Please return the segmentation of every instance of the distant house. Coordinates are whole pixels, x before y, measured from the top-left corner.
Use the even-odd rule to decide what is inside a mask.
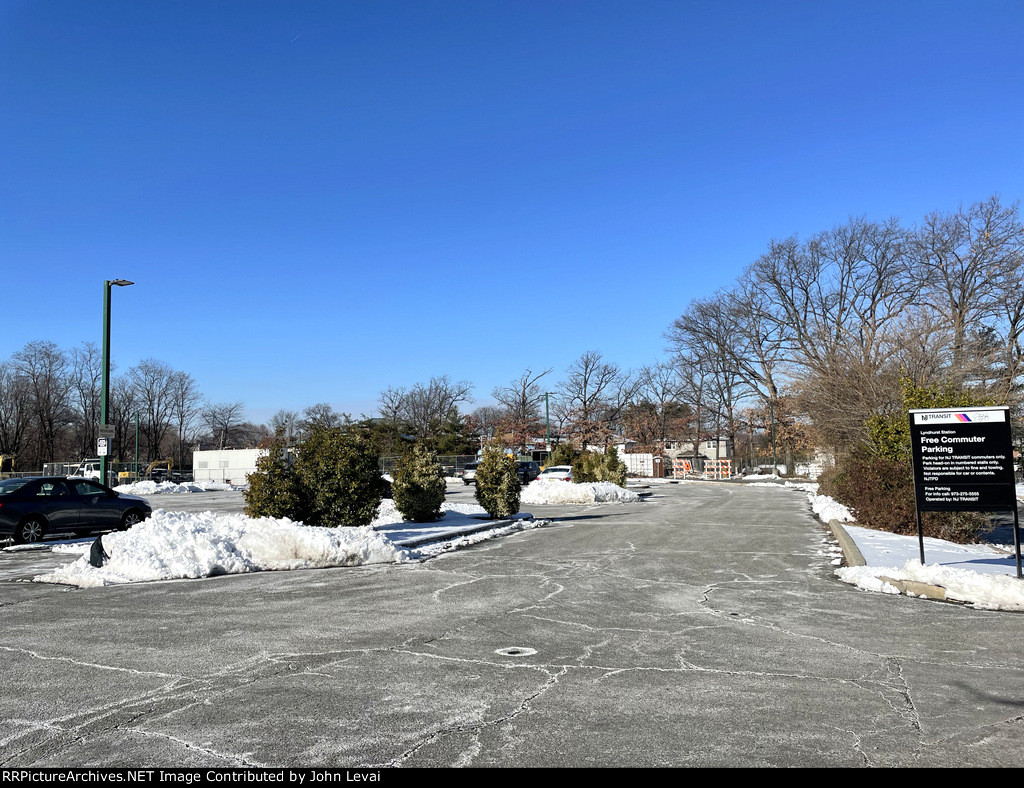
[[[644,476],[656,476],[670,473],[675,460],[686,460],[695,471],[702,470],[706,462],[733,458],[732,442],[726,437],[720,436],[705,439],[695,444],[691,441],[668,440],[658,441],[654,451],[637,451],[639,444],[630,439],[621,439],[613,444],[631,475]],[[603,447],[589,446],[588,450],[603,451]],[[648,443],[643,448],[652,448]]]

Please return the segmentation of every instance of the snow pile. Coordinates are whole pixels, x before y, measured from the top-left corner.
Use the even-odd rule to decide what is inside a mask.
[[[576,483],[557,480],[536,481],[526,486],[521,495],[521,504],[536,505],[590,504],[614,502],[619,503],[630,503],[640,501],[641,497],[636,493],[608,482],[588,483]]]
[[[827,523],[834,519],[843,522],[854,522],[855,518],[850,509],[829,496],[808,493],[808,497],[811,503],[813,512],[824,522]]]
[[[206,491],[204,487],[194,483],[157,482],[146,480],[115,487],[114,490],[123,494],[144,496],[168,493],[183,493],[202,492]]]
[[[110,560],[101,568],[91,567],[88,554],[46,575],[33,578],[38,582],[59,583],[83,587],[92,587],[124,583],[202,577],[270,570],[287,570],[398,562],[413,559],[409,552],[396,547],[371,527],[355,528],[324,528],[301,525],[287,519],[250,518],[240,514],[178,513],[157,510],[152,517],[127,531],[103,535],[102,544]]]
[[[947,599],[970,603],[976,608],[1018,611],[1024,611],[1024,582],[1007,574],[993,575],[941,564],[922,565],[918,559],[911,559],[904,564],[902,568],[873,566],[842,568],[835,571],[841,580],[867,590],[881,591],[885,593],[898,593],[898,589],[880,578],[886,577],[896,580],[909,580],[944,587]],[[1014,558],[1011,556],[1002,563],[1013,565]]]
[[[178,483],[170,481],[158,482],[148,480],[117,486],[112,489],[123,494],[144,496],[169,493],[189,493],[238,490],[242,488],[222,482],[209,481],[205,482],[192,482]]]

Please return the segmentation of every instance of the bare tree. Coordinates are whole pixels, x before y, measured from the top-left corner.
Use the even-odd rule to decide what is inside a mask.
[[[329,429],[339,427],[352,421],[349,414],[336,412],[329,403],[318,403],[303,409],[304,418],[299,423],[302,431],[307,434],[318,429]]]
[[[381,393],[379,398],[378,409],[383,419],[394,424],[402,420],[405,412],[407,390],[403,387],[389,387]]]
[[[488,439],[493,438],[504,423],[508,412],[502,408],[490,406],[482,406],[473,410],[469,417],[469,427],[473,435],[482,439]]]
[[[30,427],[31,413],[31,397],[27,379],[17,374],[12,363],[3,361],[0,365],[0,454],[17,456],[22,450],[22,445]]]
[[[127,371],[128,380],[135,393],[135,398],[140,415],[140,430],[146,458],[151,461],[162,459],[164,455],[164,441],[171,427],[171,418],[174,407],[174,372],[166,363],[153,359],[145,359]]]
[[[39,464],[55,459],[58,439],[67,425],[71,422],[72,414],[69,404],[70,381],[68,360],[66,354],[50,341],[32,341],[12,356],[13,371],[26,382],[29,404],[37,428],[36,455],[33,459]]]
[[[952,357],[949,377],[953,382],[961,383],[971,378],[969,339],[971,328],[997,317],[999,307],[996,296],[1005,294],[1005,283],[1014,279],[1024,244],[1024,236],[1016,204],[1004,207],[997,196],[953,213],[933,213],[927,217],[914,238],[919,277],[924,282],[926,299],[943,317],[952,330]],[[1015,289],[1019,289],[1019,278]]]
[[[230,403],[207,403],[201,413],[201,417],[217,444],[219,449],[225,449],[232,438],[234,429],[242,424],[242,417],[245,407],[243,402],[232,402]]]
[[[636,376],[625,372],[616,364],[604,362],[601,354],[596,351],[587,351],[569,367],[567,378],[558,385],[560,396],[559,405],[566,415],[568,436],[580,447],[591,445],[606,445],[611,439],[615,422],[632,397],[638,385]]]
[[[71,351],[71,396],[74,402],[75,416],[78,426],[79,453],[82,457],[90,456],[95,450],[97,443],[97,426],[100,422],[101,410],[102,358],[99,348],[94,342],[87,342]]]
[[[511,436],[512,445],[523,452],[532,438],[537,436],[543,425],[540,413],[540,405],[545,396],[537,382],[553,371],[549,368],[537,374],[528,369],[518,379],[503,387],[493,388],[492,396],[505,409],[505,417],[503,421],[503,430]]]
[[[453,382],[447,376],[433,377],[426,385],[418,383],[409,389],[401,388],[387,388],[380,396],[379,409],[383,418],[391,422],[405,424],[416,438],[427,438],[442,425],[458,418],[458,405],[471,402],[472,385],[466,381]]]
[[[282,409],[276,412],[267,423],[267,427],[270,433],[275,436],[284,439],[289,445],[299,430],[298,425],[300,421],[299,412]]]
[[[122,375],[112,380],[110,387],[110,407],[107,421],[115,427],[113,448],[116,458],[121,461],[135,458],[136,438],[138,434],[137,425],[141,425],[140,408],[136,390],[126,376]]]
[[[670,364],[654,364],[641,369],[639,373],[636,400],[624,409],[622,419],[628,435],[643,451],[656,452],[663,448],[665,441],[682,439],[691,413],[690,407],[682,402],[683,389],[677,368]]]
[[[170,384],[171,414],[177,433],[177,462],[179,468],[185,466],[185,451],[194,441],[197,422],[202,406],[202,395],[194,378],[186,372],[178,371],[172,373]]]

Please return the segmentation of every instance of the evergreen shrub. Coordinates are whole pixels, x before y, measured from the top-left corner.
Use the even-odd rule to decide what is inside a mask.
[[[519,512],[521,485],[518,476],[516,458],[506,454],[500,447],[488,446],[484,450],[476,472],[476,499],[485,510],[494,519],[509,517]]]
[[[399,460],[394,470],[393,497],[396,507],[406,521],[419,522],[431,522],[442,518],[442,505],[445,499],[446,487],[443,471],[435,453],[423,444],[416,444],[411,451],[406,452]]]
[[[375,517],[387,485],[379,471],[379,456],[364,438],[338,428],[315,429],[306,441],[296,449],[294,462],[289,466],[269,459],[250,476],[245,511],[249,516],[289,517],[308,525],[325,526],[367,526]]]
[[[610,482],[624,488],[626,483],[627,471],[625,463],[620,460],[615,447],[609,446],[604,453],[586,452],[580,454],[572,465],[573,481],[579,483]]]
[[[545,463],[545,467],[562,466],[571,466],[582,453],[570,442],[557,444],[550,453]]]
[[[244,513],[251,517],[288,518],[294,520],[302,520],[301,495],[290,457],[286,452],[284,440],[274,440],[267,448],[267,453],[258,457],[255,472],[247,476],[248,487],[244,493],[245,506]]]

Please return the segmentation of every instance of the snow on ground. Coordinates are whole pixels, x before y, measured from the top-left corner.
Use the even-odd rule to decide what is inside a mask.
[[[864,556],[867,566],[840,568],[836,573],[844,581],[865,589],[893,593],[895,589],[878,578],[883,576],[901,580],[910,580],[945,587],[947,598],[971,603],[980,608],[1011,610],[1024,610],[1024,581],[1016,579],[1016,560],[1013,552],[995,545],[981,544],[961,545],[934,538],[924,538],[926,565],[920,563],[920,547],[916,536],[909,537],[848,525],[846,529]]]
[[[631,486],[635,485],[642,486],[647,486],[653,484],[676,484],[684,480],[670,477],[631,477],[627,479],[627,486]]]
[[[472,504],[444,504],[444,518],[436,523],[404,523],[392,500],[385,499],[373,524],[360,528],[335,528],[307,526],[287,519],[253,518],[240,514],[190,513],[156,510],[151,518],[126,531],[103,535],[101,545],[110,558],[101,568],[90,565],[92,540],[52,544],[52,552],[79,555],[77,560],[33,580],[40,582],[89,587],[148,581],[207,577],[225,574],[407,562],[426,559],[440,553],[547,523],[523,516],[501,527],[490,527],[482,507]],[[438,540],[412,549],[402,546],[404,541],[430,539]]]
[[[587,483],[577,483],[558,480],[538,480],[524,487],[520,500],[523,505],[549,505],[611,503],[629,503],[641,500],[639,495],[609,482]]]
[[[240,488],[221,482],[195,482],[177,483],[169,481],[162,482],[148,481],[139,481],[130,484],[122,485],[112,488],[116,491],[123,494],[143,496],[172,493],[176,494],[215,491],[226,491]]]
[[[1003,546],[987,544],[962,545],[939,539],[925,538],[925,565],[920,563],[920,544],[917,535],[907,536],[856,526],[854,514],[846,507],[829,497],[817,494],[817,485],[787,483],[786,487],[775,485],[783,489],[790,487],[806,493],[816,515],[826,524],[833,519],[840,521],[864,557],[867,566],[837,568],[836,575],[842,580],[864,590],[897,594],[900,590],[880,578],[920,582],[945,588],[946,598],[971,604],[976,608],[1024,611],[1024,581],[1016,578],[1016,558],[1012,550]],[[1017,485],[1017,495],[1021,498],[1023,485]]]

